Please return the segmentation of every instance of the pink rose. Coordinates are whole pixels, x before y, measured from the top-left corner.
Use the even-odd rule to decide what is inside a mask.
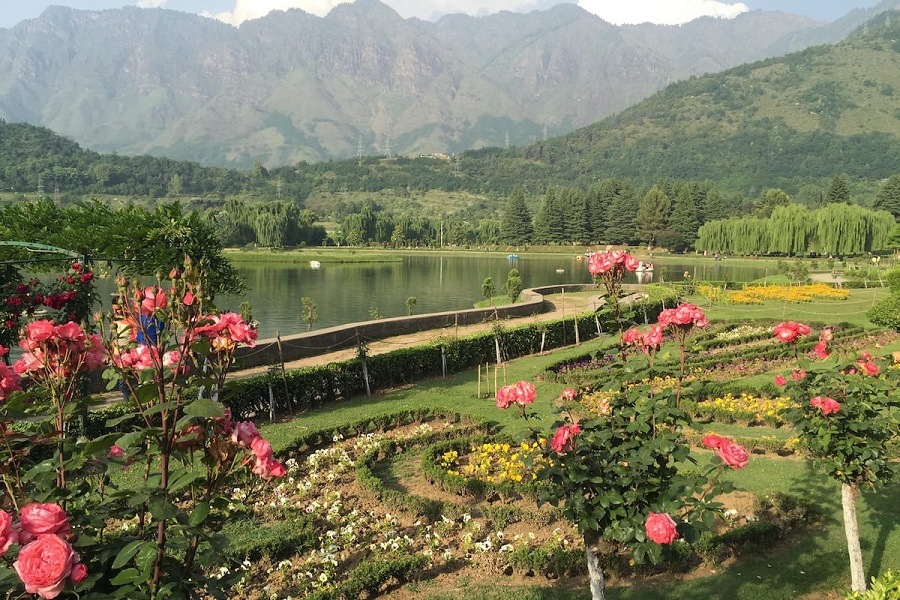
[[[862,361],[867,361],[871,359],[872,357],[871,353],[867,351],[862,351],[859,356]]]
[[[880,367],[876,364],[868,360],[864,362],[860,361],[859,363],[863,372],[870,376],[877,376],[880,372]]]
[[[577,397],[578,393],[576,389],[572,388],[565,388],[561,394],[562,398],[569,401],[574,401]]]
[[[810,405],[821,410],[822,414],[827,416],[838,412],[840,408],[840,403],[829,397],[816,396],[810,400]]]
[[[552,438],[550,444],[550,449],[560,454],[574,449],[574,438],[581,430],[579,424],[575,423],[571,424],[565,424],[559,427],[557,431]]]
[[[88,573],[86,566],[82,563],[78,563],[73,566],[70,578],[73,583],[79,583],[83,581],[87,577]]]
[[[125,453],[123,449],[117,445],[112,445],[107,454],[107,459],[115,458],[120,459],[125,457]]]
[[[12,369],[11,369],[0,359],[0,402],[6,399],[10,393],[21,390],[21,376]]]
[[[651,348],[659,347],[663,341],[663,327],[660,325],[653,325],[649,332],[643,335],[642,341],[645,346]]]
[[[669,544],[679,537],[675,521],[667,513],[658,513],[650,512],[645,523],[645,529],[648,539],[658,544],[663,545]]]
[[[508,409],[516,400],[516,393],[513,386],[504,386],[497,390],[496,397],[496,404],[498,409]]]
[[[5,554],[11,545],[17,543],[18,539],[18,532],[13,527],[12,516],[4,510],[0,510],[0,555]]]
[[[22,507],[19,513],[20,525],[23,531],[34,536],[49,534],[62,534],[69,532],[68,517],[64,510],[59,505],[52,503],[41,504],[34,503]]]
[[[703,438],[702,442],[706,447],[711,449],[715,449],[719,448],[723,444],[729,440],[717,435],[711,434]]]
[[[722,443],[716,447],[717,453],[726,465],[734,469],[740,469],[748,465],[748,453],[744,447],[730,440],[723,439]]]
[[[232,442],[249,449],[253,441],[260,436],[260,435],[254,423],[249,421],[242,422],[234,423],[231,437]]]
[[[776,374],[774,381],[777,386],[781,387],[786,386],[787,382],[786,378],[783,375],[779,374],[777,376]]]
[[[45,599],[52,599],[57,597],[64,589],[78,561],[78,556],[73,550],[71,545],[56,535],[42,535],[26,545],[20,550],[14,567],[19,577],[25,585],[26,592],[30,594],[36,594]]]
[[[631,255],[625,252],[624,257],[624,262],[623,262],[625,269],[631,272],[635,272],[640,264],[640,261]]]
[[[286,470],[282,464],[270,457],[262,458],[258,456],[254,458],[254,464],[252,468],[252,472],[263,479],[267,480],[273,477],[282,477],[286,474]]]
[[[821,358],[828,358],[830,354],[828,350],[827,343],[822,341],[820,341],[814,346],[813,350],[816,355]]]
[[[250,449],[259,459],[271,458],[273,453],[272,447],[266,440],[261,437],[257,437],[251,442]]]
[[[67,322],[67,323],[57,326],[54,331],[57,336],[62,339],[80,343],[84,341],[86,336],[80,325],[72,321]]]
[[[791,374],[791,378],[795,381],[800,381],[806,379],[807,375],[804,369],[799,368],[793,370]]]
[[[776,339],[782,342],[789,343],[793,343],[801,336],[805,336],[810,334],[811,330],[807,325],[791,321],[787,321],[776,325],[773,329]]]
[[[526,406],[532,404],[536,397],[536,390],[533,384],[523,381],[519,381],[513,386],[515,391],[515,402],[521,406]]]
[[[167,294],[163,289],[152,286],[148,286],[144,289],[142,299],[140,305],[140,314],[149,316],[152,315],[158,310],[164,309],[167,305]]]
[[[641,341],[642,337],[642,333],[635,327],[633,327],[624,332],[622,339],[624,344],[635,344]]]

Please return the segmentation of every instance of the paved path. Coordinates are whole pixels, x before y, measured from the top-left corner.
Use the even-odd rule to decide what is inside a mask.
[[[535,322],[557,320],[594,310],[603,303],[599,294],[579,294],[563,294],[545,295],[545,301],[551,305],[552,309],[546,312],[525,317],[505,320],[504,323],[513,326]],[[466,336],[491,329],[492,323],[481,323],[470,325],[430,330],[369,342],[368,347],[370,356],[390,352],[401,348],[419,345],[442,338]],[[356,357],[356,348],[349,348],[285,363],[285,368],[289,370],[350,360]],[[247,369],[232,371],[232,377],[238,377],[264,374],[268,368],[264,366]]]

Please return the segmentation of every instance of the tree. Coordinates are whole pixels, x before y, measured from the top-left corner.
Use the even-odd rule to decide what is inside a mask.
[[[798,204],[787,204],[789,205],[778,206],[774,209],[769,220],[769,253],[781,253],[792,256],[807,252],[815,227],[811,212],[806,207]]]
[[[837,175],[832,180],[827,195],[827,201],[830,203],[837,203],[850,202],[850,186],[846,175]]]
[[[679,186],[672,202],[672,209],[670,214],[667,233],[672,240],[667,244],[663,244],[663,239],[657,236],[657,244],[666,245],[672,250],[679,251],[688,248],[693,247],[697,237],[697,233],[700,223],[701,205],[708,195],[698,184],[685,184]]]
[[[562,242],[565,238],[565,213],[562,211],[558,199],[562,195],[549,187],[543,199],[539,210],[535,216],[534,223],[534,234],[533,239],[534,243],[543,245]]]
[[[766,189],[763,195],[755,204],[754,216],[761,218],[767,218],[771,216],[776,207],[787,206],[791,201],[790,196],[782,190],[777,188]]]
[[[311,330],[313,324],[317,322],[319,318],[316,305],[312,298],[308,297],[301,297],[301,315],[303,320],[307,325],[307,331]]]
[[[487,299],[492,307],[493,305],[493,298],[496,294],[496,290],[495,285],[491,277],[487,277],[483,282],[482,287],[482,293],[483,297]]]
[[[525,201],[524,191],[519,187],[515,187],[509,197],[501,221],[501,240],[509,245],[520,246],[530,243],[534,231],[532,226],[531,215]]]
[[[891,213],[896,219],[900,219],[900,174],[895,174],[888,179],[877,194],[875,199],[874,208],[880,210],[885,210]]]
[[[510,300],[510,302],[515,303],[518,299],[524,286],[518,269],[511,269],[508,274],[508,277],[505,286],[505,290]]]
[[[640,201],[637,212],[637,225],[643,239],[655,238],[657,234],[667,228],[672,203],[668,195],[658,186],[653,185]]]
[[[637,238],[636,221],[637,201],[633,190],[627,181],[618,181],[607,190],[615,190],[610,197],[604,196],[604,201],[608,200],[606,215],[606,225],[604,229],[604,236],[607,242],[615,244],[627,243]]]

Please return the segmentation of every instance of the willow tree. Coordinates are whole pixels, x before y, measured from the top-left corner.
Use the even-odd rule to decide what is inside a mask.
[[[872,212],[858,206],[844,203],[831,203],[816,211],[816,237],[822,250],[837,255],[859,254],[871,250],[867,246],[869,235],[867,214]]]
[[[748,217],[737,220],[734,224],[733,230],[731,233],[731,252],[743,255],[750,254],[762,254],[767,253],[770,244],[769,219]]]
[[[774,206],[769,221],[769,240],[768,253],[782,253],[791,256],[806,252],[815,229],[811,213],[807,207],[796,204]]]

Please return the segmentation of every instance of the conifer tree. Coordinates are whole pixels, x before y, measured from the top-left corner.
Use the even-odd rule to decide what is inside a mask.
[[[636,222],[636,215],[638,203],[635,193],[628,181],[618,181],[615,185],[615,192],[609,200],[605,232],[604,236],[607,242],[614,244],[623,244],[637,239]]]
[[[637,214],[637,223],[642,239],[648,240],[656,237],[667,227],[672,204],[669,196],[659,186],[654,185],[644,195],[639,204]]]
[[[501,238],[507,245],[523,245],[531,243],[534,232],[531,219],[531,214],[526,204],[524,193],[521,187],[515,187],[508,198],[501,222]]]
[[[885,210],[891,213],[896,219],[900,219],[900,174],[895,174],[888,179],[879,191],[876,196],[874,208],[878,210]]]
[[[850,187],[848,179],[845,175],[837,175],[832,179],[830,187],[828,191],[827,198],[828,203],[833,203],[850,202]]]

